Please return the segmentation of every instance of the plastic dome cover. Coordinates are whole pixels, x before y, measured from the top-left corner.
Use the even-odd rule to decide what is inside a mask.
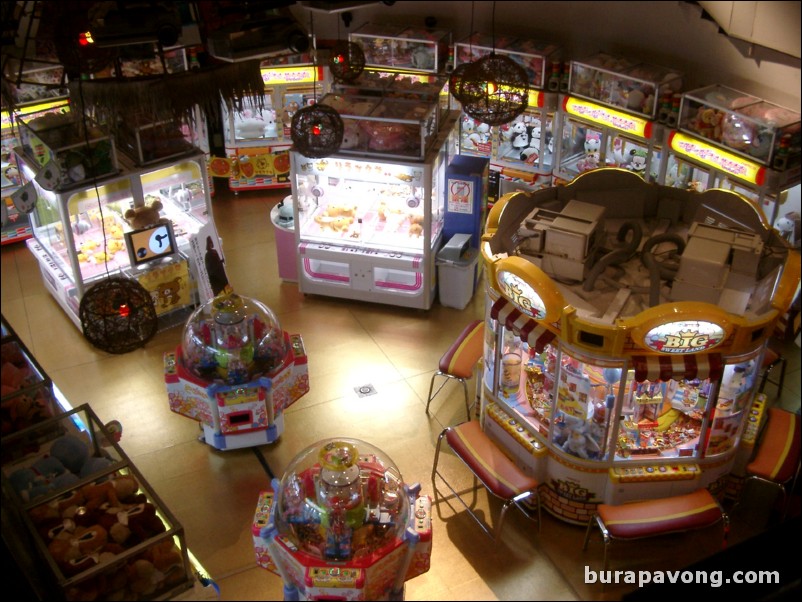
[[[260,301],[230,292],[224,292],[197,308],[189,318],[184,328],[182,340],[182,363],[192,374],[207,380],[221,381],[229,385],[244,384],[252,381],[261,375],[268,375],[283,363],[289,351],[282,329],[272,311]]]
[[[370,444],[356,439],[336,438],[321,441],[305,449],[291,462],[280,483],[275,502],[275,523],[279,534],[288,539],[300,550],[317,558],[328,560],[351,560],[368,562],[377,559],[376,553],[384,555],[398,541],[403,539],[410,512],[409,501],[399,470],[385,454]]]

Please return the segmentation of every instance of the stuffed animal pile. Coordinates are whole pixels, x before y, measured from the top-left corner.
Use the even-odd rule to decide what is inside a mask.
[[[10,341],[3,344],[0,356],[0,381],[2,389],[2,406],[0,406],[0,422],[3,436],[11,434],[43,421],[53,416],[53,405],[52,391],[25,356],[22,350],[16,342]]]

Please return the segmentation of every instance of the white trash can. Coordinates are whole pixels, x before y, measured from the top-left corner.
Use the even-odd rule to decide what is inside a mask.
[[[464,309],[470,302],[475,292],[478,276],[478,262],[479,256],[478,249],[470,246],[471,234],[453,234],[449,241],[438,252],[436,258],[436,264],[438,268],[438,281],[439,301],[442,306]]]

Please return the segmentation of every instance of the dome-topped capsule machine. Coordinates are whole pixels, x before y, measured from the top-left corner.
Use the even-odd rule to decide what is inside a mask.
[[[288,467],[282,479],[273,479],[272,490],[261,492],[254,522],[254,541],[258,563],[263,567],[278,574],[283,579],[285,600],[403,600],[405,581],[429,571],[432,542],[431,519],[431,498],[420,494],[420,484],[405,485],[397,467],[385,454],[370,444],[357,439],[333,438],[313,444],[297,455]]]
[[[181,344],[176,351],[165,354],[165,378],[171,411],[201,422],[205,442],[221,450],[261,445],[274,442],[283,432],[283,410],[309,392],[307,360],[301,335],[285,333],[272,311],[260,301],[239,295],[228,289],[197,308],[189,318],[184,328]]]

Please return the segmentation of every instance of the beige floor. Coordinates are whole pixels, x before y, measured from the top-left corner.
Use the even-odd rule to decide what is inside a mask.
[[[429,382],[439,358],[467,321],[483,316],[483,296],[478,293],[466,309],[459,311],[436,304],[428,312],[300,294],[296,285],[279,280],[270,208],[287,192],[247,193],[235,196],[222,191],[214,199],[214,216],[223,244],[230,281],[238,293],[260,299],[275,311],[285,331],[302,334],[309,361],[311,391],[285,413],[285,431],[276,443],[258,448],[277,477],[301,449],[319,440],[335,436],[356,437],[378,446],[397,464],[406,482],[420,482],[424,493],[431,493],[430,473],[435,441],[443,426],[461,421],[464,415],[460,388],[451,384],[449,396],[435,400],[429,417],[424,411]],[[163,377],[163,353],[175,349],[182,331],[178,327],[159,333],[142,349],[120,356],[107,354],[92,347],[46,291],[36,262],[23,243],[2,247],[2,312],[73,406],[87,403],[104,422],[115,419],[123,423],[122,447],[184,528],[189,548],[220,589],[222,600],[282,600],[282,581],[255,564],[251,525],[259,492],[269,486],[269,476],[254,449],[220,451],[198,441],[198,423],[169,411]],[[541,534],[517,512],[511,514],[500,542],[494,545],[457,506],[442,504],[435,510],[431,571],[406,583],[406,600],[578,600],[617,599],[625,590],[602,592],[600,588],[582,583],[582,567],[600,561],[599,542],[585,553],[581,549],[583,530],[545,515]],[[800,347],[789,345],[789,365],[785,390],[778,403],[798,412],[800,401]],[[354,388],[371,383],[378,393],[360,399]],[[653,545],[650,558],[659,565],[663,548]],[[483,495],[479,505],[488,508]]]

